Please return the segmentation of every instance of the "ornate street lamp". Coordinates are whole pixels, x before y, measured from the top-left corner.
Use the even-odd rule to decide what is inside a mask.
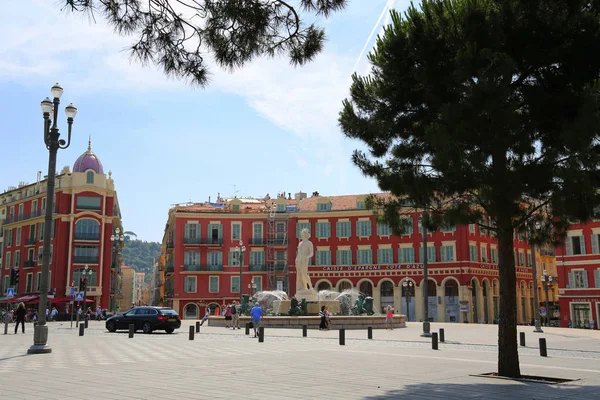
[[[254,282],[248,284],[248,288],[251,294],[251,296],[253,296],[257,287],[256,283]]]
[[[410,316],[409,299],[413,285],[413,282],[411,281],[404,280],[402,284],[404,288],[404,293],[406,301],[407,315],[407,321],[410,321]]]
[[[540,222],[536,222],[533,226],[529,224],[529,239],[532,256],[532,275],[534,291],[533,295],[534,309],[534,318],[535,324],[534,333],[543,333],[540,322],[539,309],[539,305],[537,285],[537,267],[535,257],[535,245],[534,241],[535,231],[541,228]]]
[[[545,297],[546,317],[546,326],[549,326],[550,311],[549,307],[548,290],[552,287],[554,280],[553,276],[551,276],[547,275],[547,272],[544,268],[543,273],[541,279],[544,289],[545,293]]]
[[[49,152],[48,170],[43,250],[42,255],[43,259],[42,263],[38,317],[38,321],[34,328],[34,343],[28,350],[28,354],[50,353],[52,349],[47,345],[48,337],[48,328],[46,324],[46,314],[49,284],[49,267],[51,252],[51,233],[54,205],[54,194],[57,153],[58,149],[67,149],[70,144],[73,120],[77,113],[77,108],[71,103],[65,109],[65,114],[67,118],[68,130],[67,140],[61,139],[57,123],[60,98],[64,89],[57,83],[51,89],[52,100],[46,98],[41,102],[44,124],[43,130],[44,142]]]
[[[423,337],[431,337],[430,324],[428,314],[428,286],[428,256],[427,229],[425,225],[427,217],[427,212],[424,208],[422,216],[419,220],[421,221],[422,236],[423,246],[423,260],[421,260],[423,264],[423,282],[422,286],[423,294],[423,333],[420,335]]]
[[[117,226],[115,229],[115,234],[110,237],[112,244],[113,261],[115,266],[115,272],[113,276],[114,278],[112,284],[113,284],[112,293],[113,294],[112,309],[113,313],[116,313],[117,309],[117,303],[119,287],[118,283],[121,272],[121,267],[119,257],[122,253],[121,251],[124,240],[124,236],[120,234],[120,230]]]
[[[239,277],[240,302],[241,305],[242,303],[242,289],[243,266],[244,254],[246,250],[246,248],[243,244],[243,240],[239,240],[239,245],[234,248],[235,256],[235,260],[239,265],[240,268],[239,271],[240,276]]]

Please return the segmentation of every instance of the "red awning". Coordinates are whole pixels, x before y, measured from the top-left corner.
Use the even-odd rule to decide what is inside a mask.
[[[58,297],[48,300],[52,303],[67,303],[71,301],[71,298],[69,297],[63,296],[62,297]]]
[[[26,295],[13,298],[13,299],[9,302],[13,304],[22,302],[27,304],[30,303],[35,300],[39,301],[39,294],[29,294],[31,295]]]

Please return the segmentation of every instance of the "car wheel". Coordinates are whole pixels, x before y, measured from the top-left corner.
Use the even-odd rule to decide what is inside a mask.
[[[145,322],[142,328],[144,333],[149,334],[152,332],[152,328],[150,323],[149,322]]]
[[[174,332],[174,328],[169,328],[165,329],[166,333],[170,334]]]
[[[107,321],[106,327],[109,332],[115,332],[116,330],[116,324],[114,322],[110,321],[108,323]]]

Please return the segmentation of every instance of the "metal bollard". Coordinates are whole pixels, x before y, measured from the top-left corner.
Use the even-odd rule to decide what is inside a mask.
[[[545,357],[547,357],[547,348],[546,339],[544,338],[539,338],[539,344],[540,356]]]
[[[86,330],[88,327],[88,320],[86,317],[85,322],[85,324],[84,325]]]
[[[440,328],[439,331],[439,341],[441,342],[445,342],[445,332],[443,328]]]
[[[200,323],[198,320],[196,323],[196,333],[199,333],[200,331]]]
[[[258,341],[262,343],[263,341],[264,343],[264,327],[260,326],[262,327],[259,327],[258,337]]]
[[[368,327],[367,329],[368,333],[367,331],[368,335],[368,339],[373,339],[372,327]]]
[[[526,332],[520,332],[519,336],[520,340],[520,346],[524,347],[526,346],[525,333]]]
[[[436,332],[432,332],[432,349],[434,350],[438,350],[438,333]]]
[[[135,324],[129,324],[129,338],[133,338],[134,336],[135,328]]]
[[[303,325],[302,328],[302,335],[303,337],[307,337],[307,325]]]
[[[250,331],[249,325],[251,324],[247,323],[245,325],[245,335],[249,335]]]
[[[339,332],[339,344],[341,345],[345,345],[345,329],[340,329]]]
[[[194,340],[194,335],[195,329],[194,331],[194,326],[189,326],[189,340]]]
[[[83,324],[80,324],[79,327],[79,336],[84,336],[84,330],[85,328]]]

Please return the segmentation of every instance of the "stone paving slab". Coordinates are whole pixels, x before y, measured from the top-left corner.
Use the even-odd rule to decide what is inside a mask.
[[[7,399],[144,399],[161,397],[167,399],[185,398],[190,399],[398,399],[505,399],[512,396],[516,399],[587,399],[600,398],[600,362],[596,359],[580,357],[575,353],[544,358],[521,351],[521,368],[523,374],[581,379],[572,383],[557,385],[519,382],[469,376],[496,370],[497,351],[489,346],[441,345],[439,352],[428,348],[420,336],[419,324],[392,331],[374,331],[374,340],[365,340],[366,332],[346,332],[346,346],[339,346],[336,331],[309,331],[309,337],[303,339],[299,330],[267,330],[264,344],[244,334],[244,329],[232,331],[221,327],[203,327],[193,342],[188,339],[187,328],[194,321],[186,321],[177,334],[136,334],[132,340],[124,333],[110,334],[104,330],[103,323],[92,321],[84,337],[79,337],[75,328],[59,323],[50,324],[49,342],[54,352],[44,355],[24,355],[32,340],[32,326],[28,325],[26,334],[0,335],[0,393]],[[484,338],[489,335],[488,326],[472,325],[468,328],[457,324],[453,332],[470,338]],[[564,344],[581,340],[595,340],[594,336],[577,335],[569,331],[563,338]]]

